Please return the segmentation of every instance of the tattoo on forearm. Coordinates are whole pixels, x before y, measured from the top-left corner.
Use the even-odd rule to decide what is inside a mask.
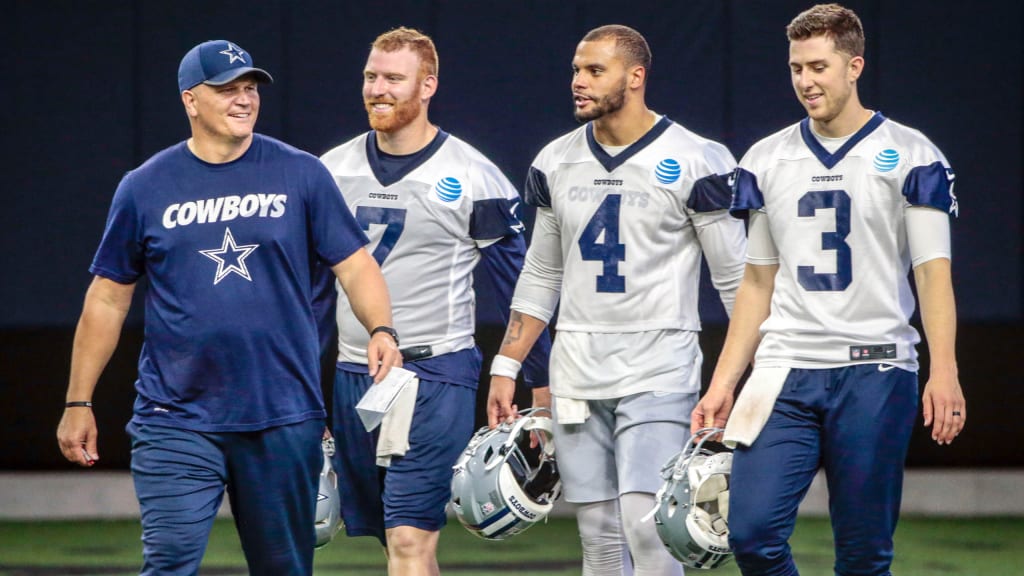
[[[512,311],[506,333],[503,340],[502,345],[513,344],[521,339],[523,328],[522,315],[519,311]]]

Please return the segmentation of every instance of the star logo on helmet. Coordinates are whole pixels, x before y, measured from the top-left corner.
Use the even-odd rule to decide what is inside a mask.
[[[229,56],[229,65],[234,64],[237,60],[247,65],[247,62],[244,57],[245,53],[243,50],[229,42],[228,43],[228,48],[218,53]]]

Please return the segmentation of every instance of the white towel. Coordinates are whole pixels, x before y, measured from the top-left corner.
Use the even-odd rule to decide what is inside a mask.
[[[419,378],[412,377],[395,399],[393,406],[384,416],[381,422],[376,452],[376,465],[383,467],[390,467],[392,456],[404,456],[409,448],[408,438],[416,402]]]
[[[569,398],[558,396],[552,396],[552,400],[555,405],[555,413],[557,422],[564,425],[571,424],[583,424],[590,415],[589,405],[587,400]]]
[[[734,448],[738,443],[749,446],[753,444],[772,412],[775,402],[790,371],[790,367],[771,367],[759,368],[755,367],[736,401],[727,423],[724,435],[724,444]]]

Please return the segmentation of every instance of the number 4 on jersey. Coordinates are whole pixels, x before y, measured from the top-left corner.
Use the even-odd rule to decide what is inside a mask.
[[[605,197],[581,233],[578,242],[582,259],[592,261],[602,261],[604,270],[596,279],[596,292],[620,293],[625,292],[625,276],[618,274],[618,263],[625,260],[625,245],[619,242],[619,223],[621,203],[621,195],[613,194]]]

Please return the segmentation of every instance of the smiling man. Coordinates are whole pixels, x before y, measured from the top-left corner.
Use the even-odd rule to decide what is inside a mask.
[[[725,441],[736,444],[730,481],[730,541],[742,574],[784,576],[798,574],[788,544],[799,505],[819,468],[827,475],[838,575],[888,576],[893,556],[893,536],[899,515],[904,465],[918,404],[918,332],[908,322],[916,306],[907,275],[912,268],[932,364],[922,397],[923,422],[939,445],[951,443],[964,427],[967,413],[955,359],[956,316],[950,268],[950,214],[957,214],[952,171],[942,153],[923,135],[862,106],[856,85],[865,68],[863,27],[856,13],[836,4],[818,5],[798,15],[787,28],[792,86],[808,117],[756,143],[740,162],[735,181],[734,210],[750,215],[747,263],[726,341],[707,393],[692,413],[693,427],[726,425]],[[751,360],[755,367],[733,409],[733,392]]]
[[[445,507],[450,495],[452,468],[473,433],[481,354],[474,341],[474,268],[483,273],[477,278],[491,288],[499,312],[505,313],[525,254],[524,227],[518,217],[519,195],[501,171],[473,147],[429,122],[428,105],[438,89],[438,57],[432,39],[416,30],[399,28],[383,34],[373,42],[363,73],[362,93],[371,130],[326,153],[322,159],[335,178],[350,209],[371,240],[371,248],[390,287],[405,367],[418,375],[419,382],[406,453],[378,461],[376,450],[380,429],[367,433],[354,408],[373,381],[367,376],[366,337],[344,297],[338,301],[339,352],[334,392],[333,430],[339,446],[335,458],[348,536],[374,535],[387,547],[389,575],[405,576],[438,574],[436,555],[439,532],[446,522]],[[527,365],[526,380],[530,386],[546,386],[548,342],[538,346]]]
[[[572,61],[571,91],[575,118],[584,125],[544,146],[529,169],[525,197],[538,211],[525,267],[517,285],[506,337],[493,367],[488,407],[491,426],[513,415],[514,371],[507,369],[523,359],[560,305],[557,332],[551,356],[551,396],[534,394],[534,404],[552,404],[556,421],[554,438],[565,497],[576,506],[583,553],[583,575],[620,575],[631,557],[636,576],[668,576],[683,571],[659,540],[654,523],[643,519],[654,506],[661,466],[684,447],[689,435],[689,414],[699,395],[702,354],[699,345],[698,295],[701,258],[706,255],[712,280],[729,312],[742,273],[745,238],[743,223],[726,213],[731,198],[726,179],[736,163],[725,146],[701,137],[646,107],[645,92],[651,68],[651,53],[644,36],[627,26],[609,25],[589,31],[578,45]]]
[[[363,341],[378,380],[400,361],[398,348],[384,331],[392,329],[387,286],[374,259],[364,248],[367,240],[344,205],[331,176],[315,157],[253,131],[260,111],[259,85],[273,81],[267,72],[254,66],[251,55],[232,42],[217,39],[194,46],[181,61],[178,74],[179,93],[193,133],[189,139],[162,151],[123,178],[114,196],[104,233],[90,270],[94,274],[75,336],[65,410],[56,435],[65,458],[82,466],[93,466],[99,458],[92,398],[98,380],[115,347],[138,280],[147,275],[145,330],[133,416],[127,428],[132,440],[131,470],[142,514],[143,575],[196,575],[226,489],[251,575],[312,575],[317,484],[323,457],[321,445],[326,415],[320,388],[318,339],[312,304],[312,272],[318,264],[333,271],[356,311],[364,333],[378,332]]]

